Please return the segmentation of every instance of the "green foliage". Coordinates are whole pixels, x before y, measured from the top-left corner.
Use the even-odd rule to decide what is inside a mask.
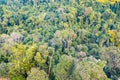
[[[32,39],[32,38],[28,36],[28,37],[25,38],[23,42],[24,44],[29,43],[31,43]]]
[[[11,80],[25,80],[25,78],[21,75],[17,75],[13,77],[10,77]]]
[[[0,75],[5,77],[9,76],[11,80],[22,80],[31,79],[33,80],[37,78],[39,80],[40,77],[47,79],[52,80],[57,80],[55,79],[62,80],[97,80],[95,79],[102,80],[107,80],[107,76],[108,77],[113,80],[117,80],[120,76],[119,77],[120,71],[119,56],[120,50],[120,9],[120,0],[109,0],[111,1],[105,0],[0,0],[0,67]],[[104,68],[104,73],[103,71]]]
[[[8,77],[9,76],[8,73],[8,64],[7,63],[3,63],[3,61],[0,65],[0,77]]]
[[[89,61],[79,61],[81,62],[77,62],[79,63],[77,64],[73,73],[73,80],[101,80],[101,79],[105,80],[109,80],[106,76],[103,70],[103,68],[105,65],[105,63],[99,62],[99,64],[95,63],[97,62]]]
[[[108,62],[106,67],[105,68],[105,72],[110,74],[108,76],[112,78],[120,77],[119,73],[120,65],[119,61],[120,62],[119,56],[120,58],[120,54],[118,53],[120,53],[120,49],[116,47],[110,47],[106,48],[102,48],[100,51],[101,55],[101,59],[106,60]],[[108,69],[108,70],[107,71],[107,69]]]
[[[4,14],[4,12],[1,6],[0,7],[0,18],[2,18]]]
[[[62,80],[60,79],[65,80],[70,80],[70,76],[72,71],[74,61],[72,57],[66,55],[62,55],[60,59],[60,61],[57,65],[55,69],[55,73],[54,71],[56,80]]]
[[[16,44],[16,45],[12,47],[12,55],[11,55],[13,59],[11,63],[11,67],[9,67],[10,69],[9,73],[11,77],[11,79],[14,79],[16,77],[17,79],[17,76],[21,78],[24,78],[24,76],[22,77],[23,76],[19,74],[26,74],[27,70],[28,72],[30,68],[34,65],[32,59],[33,59],[37,49],[37,46],[35,45],[33,45],[27,48],[27,46],[25,45],[20,44]]]
[[[30,72],[28,72],[28,76],[26,80],[48,80],[48,76],[44,70],[39,70],[39,68],[31,68]]]

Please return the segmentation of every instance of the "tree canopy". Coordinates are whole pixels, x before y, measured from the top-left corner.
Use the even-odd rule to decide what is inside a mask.
[[[10,78],[10,80],[119,80],[120,78],[120,0],[0,0],[0,78]]]

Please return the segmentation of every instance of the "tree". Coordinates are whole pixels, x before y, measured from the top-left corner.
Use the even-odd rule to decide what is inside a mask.
[[[63,55],[62,55],[60,59],[60,61],[57,65],[55,69],[55,73],[54,71],[55,75],[55,79],[59,80],[63,79],[61,80],[70,80],[71,76],[69,75],[71,75],[74,62],[74,60],[71,56]]]
[[[32,59],[33,59],[37,49],[37,46],[35,44],[31,46],[28,46],[28,47],[25,45],[20,44],[16,44],[16,45],[12,47],[12,55],[11,53],[12,58],[13,58],[11,63],[11,67],[9,67],[10,71],[9,69],[9,74],[11,79],[14,79],[18,77],[22,80],[26,77],[27,71],[29,71],[30,70],[33,65],[34,67],[34,63]]]
[[[4,77],[2,78],[7,77],[9,76],[8,73],[8,64],[3,62],[0,64],[0,77]]]
[[[49,80],[48,77],[48,76],[44,70],[40,70],[39,68],[31,68],[30,72],[28,72],[28,75],[27,80]]]
[[[107,64],[105,68],[105,72],[109,74],[106,75],[111,78],[115,79],[119,77],[120,77],[119,72],[120,74],[120,57],[119,59],[120,55],[119,52],[120,54],[120,49],[118,47],[112,46],[113,47],[101,48],[100,51],[101,55],[101,59],[107,61]]]
[[[2,6],[0,6],[0,19],[2,19],[4,14],[4,12],[2,8]]]
[[[76,65],[74,69],[73,74],[72,80],[102,80],[100,79],[105,80],[109,80],[106,76],[103,70],[104,66],[105,66],[105,62],[100,62],[98,61],[96,62],[88,60],[84,60],[86,61],[79,61]]]

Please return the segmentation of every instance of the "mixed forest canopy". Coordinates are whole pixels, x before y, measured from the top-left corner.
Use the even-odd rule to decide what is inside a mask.
[[[120,80],[120,0],[0,0],[0,78],[8,78],[11,80]]]

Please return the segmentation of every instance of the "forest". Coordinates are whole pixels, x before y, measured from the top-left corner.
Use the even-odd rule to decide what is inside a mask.
[[[120,0],[0,0],[0,79],[13,80],[120,80]]]

